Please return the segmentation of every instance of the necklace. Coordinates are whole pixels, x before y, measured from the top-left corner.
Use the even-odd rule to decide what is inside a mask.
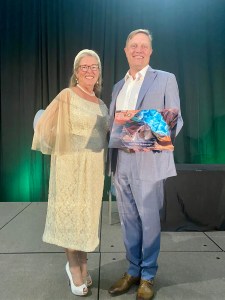
[[[94,92],[90,93],[85,90],[78,84],[77,83],[77,87],[85,93],[89,95],[90,96],[94,97],[95,95],[95,93]]]

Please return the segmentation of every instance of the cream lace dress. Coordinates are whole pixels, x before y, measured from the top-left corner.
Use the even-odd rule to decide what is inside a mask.
[[[67,98],[69,97],[69,108],[70,128],[72,135],[71,145],[73,152],[66,154],[59,155],[51,154],[51,161],[48,203],[46,222],[42,241],[67,248],[88,252],[93,251],[98,246],[99,242],[98,232],[104,180],[104,173],[106,142],[106,136],[108,128],[108,110],[104,103],[100,100],[100,104],[93,103],[81,98],[70,89],[65,89],[61,93],[65,93]]]

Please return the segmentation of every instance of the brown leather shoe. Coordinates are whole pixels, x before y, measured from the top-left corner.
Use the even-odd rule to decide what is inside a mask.
[[[141,279],[139,287],[137,293],[137,300],[151,300],[154,296],[154,292],[153,287],[154,281],[152,280],[145,280]]]
[[[140,281],[140,278],[138,277],[134,277],[130,275],[127,273],[125,273],[122,278],[118,280],[115,284],[110,287],[108,291],[109,293],[110,294],[114,296],[115,295],[119,295],[125,293],[129,290],[132,285],[136,284],[138,285]]]

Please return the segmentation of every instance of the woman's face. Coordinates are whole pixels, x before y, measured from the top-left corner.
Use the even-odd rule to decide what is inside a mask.
[[[93,88],[97,81],[98,81],[99,75],[99,69],[98,62],[96,58],[92,56],[84,56],[80,61],[80,62],[76,76],[78,80],[78,84],[84,87],[86,87],[88,86]]]

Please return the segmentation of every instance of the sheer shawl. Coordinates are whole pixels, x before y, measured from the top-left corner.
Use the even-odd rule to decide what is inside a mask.
[[[32,145],[32,150],[36,150],[40,151],[44,154],[52,155],[53,154],[60,155],[73,152],[73,148],[71,140],[70,111],[70,104],[71,94],[68,88],[61,91],[56,97],[48,106],[39,119],[34,130],[34,133]]]

